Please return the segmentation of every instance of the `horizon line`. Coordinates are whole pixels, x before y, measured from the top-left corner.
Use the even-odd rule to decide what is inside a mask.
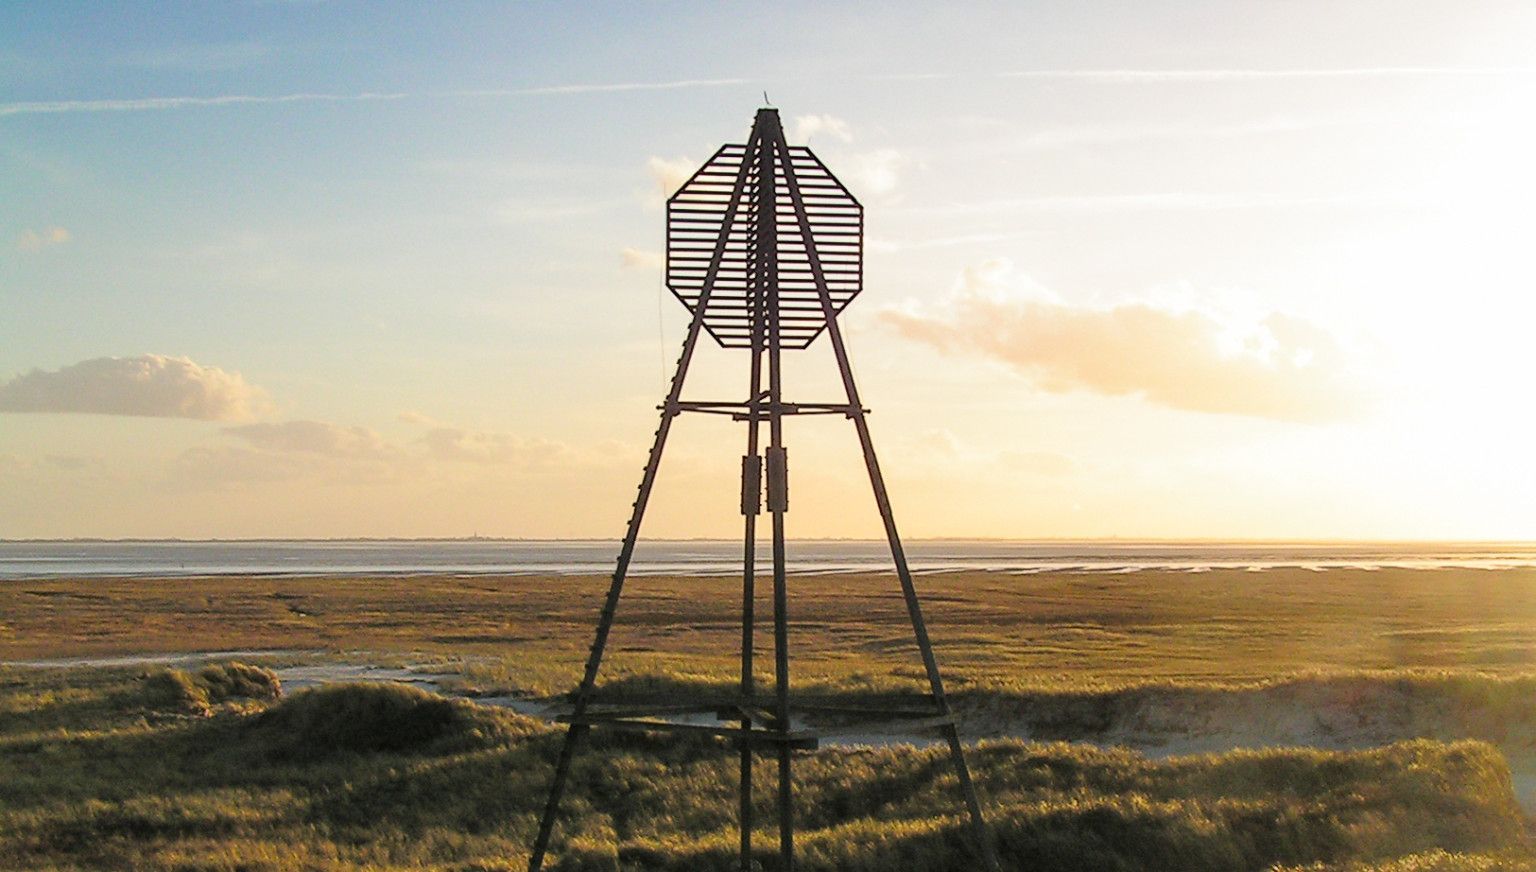
[[[1475,538],[1354,538],[1220,537],[1014,537],[992,536],[903,536],[901,542],[979,542],[1037,544],[1161,544],[1344,545],[1512,545],[1536,547],[1536,539]],[[408,542],[590,543],[621,542],[623,537],[530,537],[469,535],[441,537],[421,536],[273,537],[104,537],[100,536],[0,538],[0,544],[138,543],[179,543],[184,544],[255,543]],[[740,537],[640,537],[640,543],[697,542],[740,544]],[[843,542],[884,544],[888,540],[878,537],[808,537],[789,537],[788,542]]]

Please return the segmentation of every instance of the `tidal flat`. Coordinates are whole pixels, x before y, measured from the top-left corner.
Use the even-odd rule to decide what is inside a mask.
[[[1004,858],[1015,869],[1536,869],[1528,834],[1536,776],[1536,569],[1441,568],[1094,573],[934,573],[917,579],[941,666],[973,747],[972,764]],[[496,704],[515,700],[554,711],[578,677],[607,579],[553,576],[15,580],[0,585],[0,869],[521,869],[557,744],[554,726]],[[596,734],[597,747],[580,757],[555,869],[729,869],[734,849],[734,753],[714,741]],[[808,751],[798,767],[804,869],[970,869],[973,863],[948,772],[918,736]],[[921,671],[898,587],[889,575],[792,575],[790,648],[798,694],[889,700],[922,690]],[[602,693],[731,693],[737,673],[739,579],[649,576],[629,581],[601,681]],[[290,680],[287,689],[233,694],[233,660]],[[771,664],[772,633],[758,629],[759,664]],[[770,832],[762,830],[764,868],[773,867]],[[397,681],[430,675],[424,689]]]

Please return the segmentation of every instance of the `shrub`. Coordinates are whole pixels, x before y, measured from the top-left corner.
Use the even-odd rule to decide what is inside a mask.
[[[340,752],[424,752],[445,753],[499,745],[538,729],[537,722],[513,713],[482,707],[462,699],[448,699],[408,685],[389,683],[332,684],[300,692],[253,718],[249,725],[251,739],[265,742],[277,757],[312,758]]]

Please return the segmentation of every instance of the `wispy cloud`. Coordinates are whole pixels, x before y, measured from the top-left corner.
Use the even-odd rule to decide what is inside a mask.
[[[1053,195],[962,203],[907,209],[908,214],[951,217],[959,215],[1023,212],[1085,214],[1172,211],[1229,211],[1278,209],[1403,207],[1414,202],[1411,196],[1400,193],[1330,195],[1318,194],[1270,192],[1152,192],[1131,194],[1085,195]]]
[[[207,420],[246,420],[266,404],[265,393],[246,382],[240,374],[201,365],[189,359],[150,354],[123,358],[102,357],[84,361],[54,371],[32,370],[0,384],[0,412],[45,413],[80,413]]]
[[[669,197],[688,180],[699,167],[699,162],[687,157],[669,159],[651,155],[647,162],[647,171],[656,185],[656,189],[663,198]]]
[[[16,246],[20,251],[35,252],[53,246],[61,245],[70,241],[71,235],[67,229],[59,226],[53,226],[38,230],[28,228],[17,238]]]
[[[1378,67],[1265,69],[1260,68],[1192,69],[1047,69],[1012,71],[999,74],[1004,78],[1083,81],[1113,83],[1221,82],[1272,79],[1355,79],[1421,77],[1468,77],[1477,78],[1536,75],[1536,67],[1445,67],[1423,66],[1382,66]]]
[[[1028,230],[1009,232],[993,232],[936,237],[921,239],[872,238],[868,240],[868,246],[871,250],[889,252],[988,244],[1014,240],[1036,235],[1039,231]]]
[[[628,247],[623,247],[620,253],[622,267],[628,269],[658,270],[665,266],[665,256],[659,252]]]
[[[799,143],[804,143],[817,134],[824,132],[830,136],[845,143],[852,141],[853,137],[850,125],[844,120],[831,115],[822,114],[795,117],[792,138]]]
[[[373,459],[385,459],[396,453],[376,431],[360,426],[345,426],[313,420],[291,420],[278,423],[257,423],[225,428],[224,432],[245,442],[255,448],[269,451],[309,453],[335,457]]]
[[[949,428],[928,429],[906,444],[897,443],[896,450],[909,456],[914,464],[931,469],[943,468],[946,475],[961,467],[987,471],[986,475],[995,475],[999,469],[1012,470],[1035,478],[1059,478],[1073,473],[1078,465],[1074,457],[1054,451],[1031,449],[1013,446],[999,450],[963,439]]]
[[[574,449],[561,442],[540,437],[454,426],[413,410],[399,414],[400,421],[423,429],[411,440],[393,440],[368,427],[302,419],[223,427],[223,442],[186,449],[171,463],[170,472],[175,481],[201,486],[219,486],[241,482],[271,482],[304,478],[328,482],[373,483],[425,476],[458,475],[512,477],[549,474],[580,467],[604,466],[606,454],[593,449]]]
[[[887,194],[897,189],[903,170],[911,163],[906,155],[895,149],[884,148],[868,152],[863,152],[846,155],[843,159],[841,176],[847,180],[855,194]]]
[[[411,95],[403,93],[386,93],[365,92],[350,94],[298,93],[265,96],[257,95],[225,95],[198,97],[190,96],[87,100],[13,102],[0,104],[0,117],[30,114],[54,114],[59,113],[156,111],[196,107],[321,102],[359,102],[403,99]]]
[[[1041,130],[1007,142],[1004,147],[1010,150],[1019,147],[1042,149],[1156,141],[1179,141],[1193,139],[1220,139],[1308,132],[1321,129],[1356,126],[1370,122],[1361,118],[1331,119],[1270,118],[1246,123],[1218,124],[1140,124],[1063,127]]]
[[[956,74],[948,73],[929,72],[931,73],[907,73],[873,74],[862,77],[872,81],[918,81],[943,80],[957,78]]]
[[[599,83],[537,86],[521,88],[461,90],[416,93],[402,92],[313,93],[306,92],[274,95],[231,94],[227,95],[148,97],[141,98],[13,102],[0,104],[0,117],[20,115],[89,112],[159,111],[185,108],[296,103],[331,103],[389,101],[411,98],[495,98],[674,90],[744,84],[743,79],[697,79],[660,82]]]
[[[502,432],[484,431],[445,426],[431,428],[417,440],[434,459],[466,463],[489,465],[515,464],[521,467],[540,466],[563,462],[569,459],[570,451],[563,445],[554,441]]]
[[[551,85],[509,89],[489,89],[442,92],[446,96],[526,96],[675,90],[730,86],[747,84],[748,80],[737,78],[692,79],[658,82],[595,83]]]
[[[575,453],[563,443],[539,437],[524,436],[507,432],[481,430],[451,425],[413,411],[401,414],[401,421],[426,427],[426,431],[413,442],[433,460],[491,466],[512,466],[525,470],[574,461]]]

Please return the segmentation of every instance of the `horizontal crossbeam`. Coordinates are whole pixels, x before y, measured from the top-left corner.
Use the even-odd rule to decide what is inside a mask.
[[[786,731],[686,723],[625,717],[606,714],[587,713],[579,717],[563,716],[556,718],[557,722],[630,731],[648,732],[659,731],[712,736],[743,741],[755,746],[770,747],[788,746],[799,750],[814,750],[819,746],[816,737],[803,731]]]
[[[953,713],[921,710],[815,705],[791,706],[790,715],[806,714],[840,718],[838,723],[822,723],[786,730],[772,712],[755,705],[688,704],[678,705],[599,706],[579,715],[556,716],[558,722],[641,732],[659,731],[711,736],[747,742],[755,746],[774,747],[786,744],[794,748],[815,749],[821,738],[849,735],[907,733],[955,725],[958,721]],[[661,720],[668,715],[707,714],[722,720],[765,725],[747,727]]]
[[[758,404],[754,412],[753,404],[747,402],[679,401],[674,403],[660,405],[657,409],[672,414],[688,412],[729,415],[735,420],[742,421],[750,420],[755,416],[757,420],[768,420],[772,414],[793,415],[838,414],[851,418],[859,413],[868,414],[870,410],[861,408],[845,403],[772,403],[766,401]]]

